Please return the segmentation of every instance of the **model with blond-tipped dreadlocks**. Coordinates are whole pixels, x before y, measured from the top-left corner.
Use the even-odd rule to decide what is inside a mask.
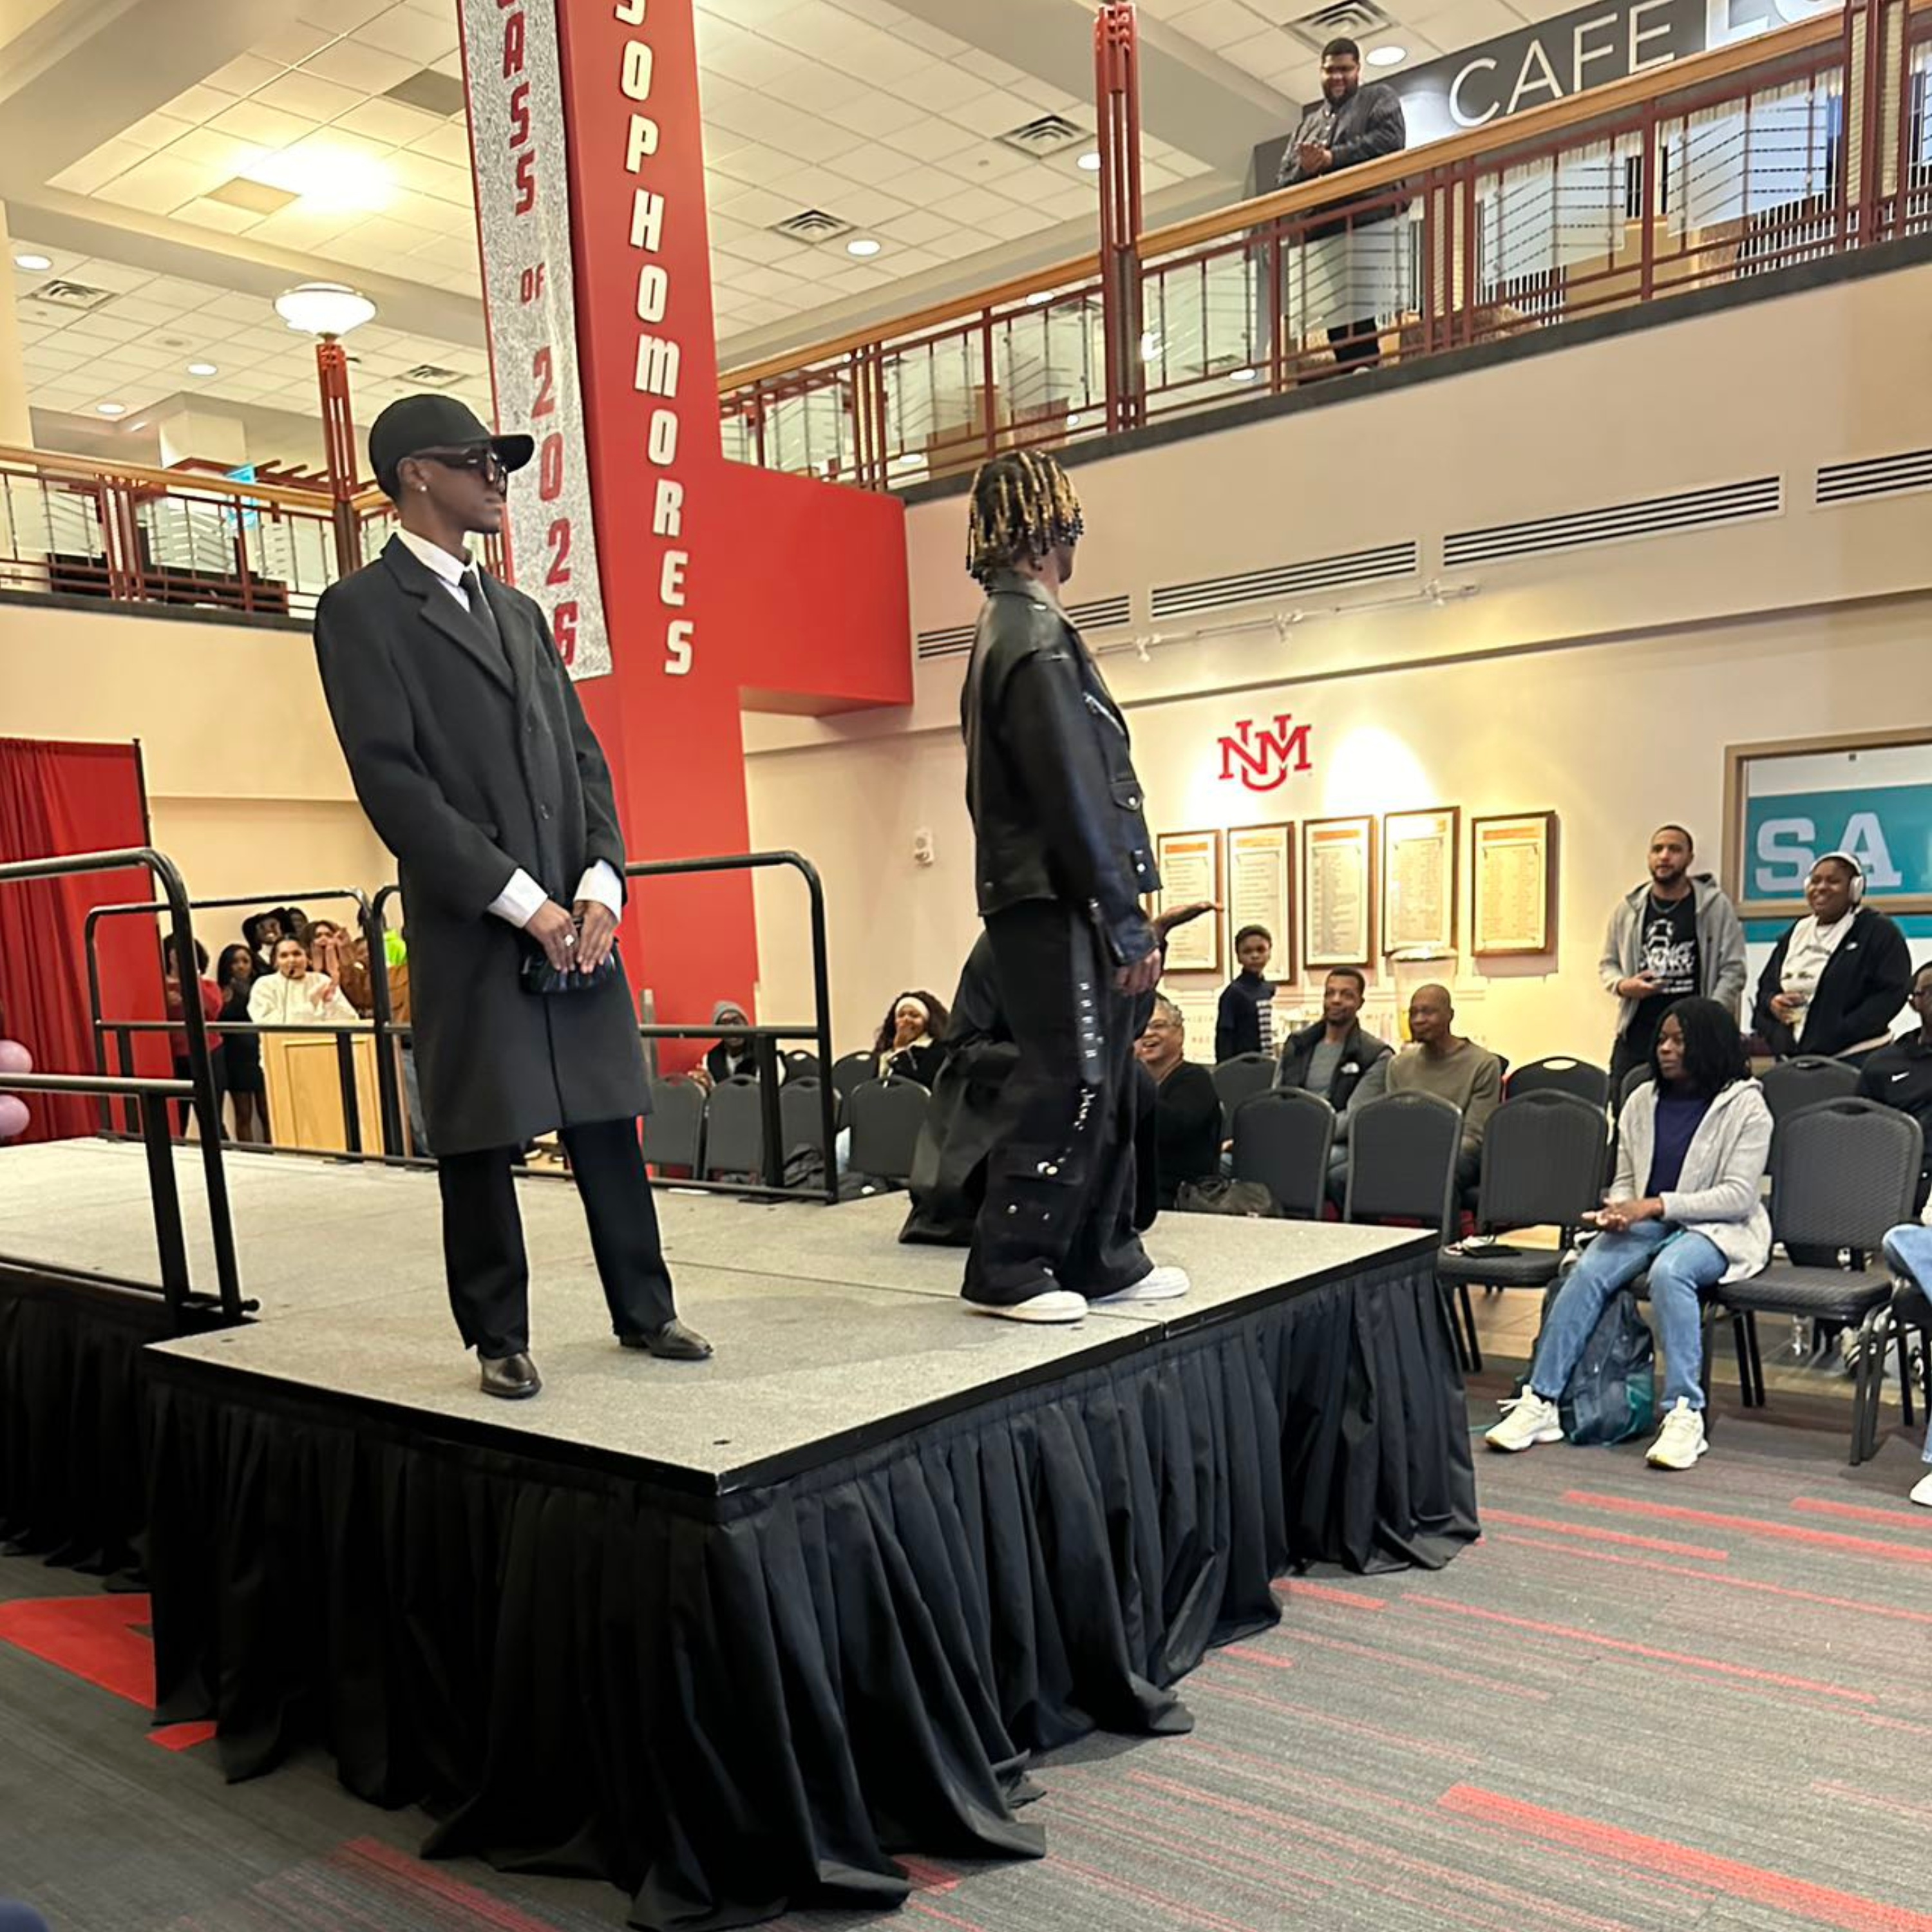
[[[1142,898],[1160,886],[1124,718],[1060,602],[1084,526],[1073,487],[1052,457],[1023,451],[995,458],[974,478],[967,567],[987,591],[962,703],[980,903],[1004,1015],[1019,1054],[1002,1096],[1004,1135],[990,1159],[963,1292],[976,1310],[1018,1320],[1077,1322],[1092,1300],[1159,1300],[1186,1293],[1190,1284],[1180,1269],[1154,1267],[1135,1232],[1135,1008],[1157,980],[1162,957]]]

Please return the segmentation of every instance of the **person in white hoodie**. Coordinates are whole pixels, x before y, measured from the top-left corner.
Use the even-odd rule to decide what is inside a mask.
[[[256,980],[251,986],[248,1004],[248,1018],[256,1024],[304,1026],[355,1026],[364,1023],[330,977],[310,971],[308,950],[301,940],[285,936],[274,946],[273,974]]]
[[[1664,1016],[1652,1054],[1652,1080],[1635,1088],[1619,1114],[1619,1156],[1615,1180],[1601,1210],[1583,1218],[1600,1231],[1565,1278],[1546,1322],[1522,1394],[1485,1438],[1492,1448],[1514,1452],[1562,1438],[1558,1405],[1606,1304],[1647,1270],[1652,1317],[1666,1359],[1664,1424],[1646,1458],[1653,1467],[1688,1469],[1708,1449],[1702,1419],[1701,1294],[1711,1287],[1758,1274],[1768,1262],[1772,1234],[1761,1196],[1773,1125],[1760,1089],[1751,1078],[1736,1019],[1716,1000],[1694,996],[1676,1002]]]

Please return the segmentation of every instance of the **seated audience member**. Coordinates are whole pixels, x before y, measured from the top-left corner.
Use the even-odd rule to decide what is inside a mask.
[[[224,1031],[223,1047],[224,1078],[231,1106],[236,1140],[264,1144],[270,1140],[260,1036],[251,1033]],[[232,1024],[249,1022],[249,997],[254,976],[254,956],[248,944],[235,944],[224,948],[216,968],[216,983],[224,996],[220,1018]]]
[[[902,992],[886,1016],[877,1034],[873,1049],[880,1078],[896,1077],[910,1079],[931,1090],[943,1061],[949,1016],[944,1003],[930,992],[922,990]]]
[[[1272,950],[1271,935],[1262,926],[1251,925],[1237,934],[1234,947],[1240,970],[1221,994],[1216,1027],[1215,1054],[1216,1064],[1243,1054],[1274,1054],[1273,1030],[1275,986],[1264,976]]]
[[[1920,967],[1912,980],[1908,1003],[1920,1024],[1872,1054],[1861,1069],[1858,1094],[1910,1114],[1918,1122],[1925,1140],[1923,1166],[1915,1202],[1915,1211],[1923,1213],[1932,1194],[1932,962]]]
[[[168,1018],[181,1019],[184,1012],[184,993],[178,969],[178,956],[172,934],[163,940],[164,1004]],[[196,992],[204,1022],[212,1023],[220,1016],[224,1004],[222,992],[207,977],[208,958],[206,948],[198,940],[194,943]],[[224,1040],[210,1024],[207,1036],[216,1091],[218,1137],[220,1100],[224,1090]],[[175,1078],[186,1079],[190,1076],[188,1039],[184,1030],[170,1032],[169,1037]],[[191,1104],[186,1099],[177,1103],[180,1130],[185,1133]]]
[[[1883,1244],[1885,1257],[1896,1274],[1910,1280],[1927,1294],[1932,1297],[1932,1227],[1920,1223],[1908,1223],[1891,1230]],[[1921,1506],[1932,1508],[1932,1472],[1928,1472],[1910,1490],[1910,1501]],[[1922,1458],[1932,1465],[1932,1415],[1928,1415],[1928,1426]]]
[[[706,1086],[713,1086],[740,1075],[755,1078],[758,1075],[752,1040],[746,1037],[724,1037],[712,1045],[692,1076]],[[743,1008],[736,1001],[720,1000],[714,1006],[711,1024],[716,1028],[748,1027],[751,1023]]]
[[[360,1024],[360,1018],[329,977],[311,971],[306,948],[300,940],[286,936],[277,944],[274,973],[254,982],[249,995],[249,1018],[256,1024],[350,1026]]]
[[[1773,1126],[1761,1090],[1750,1078],[1742,1036],[1733,1018],[1715,1001],[1694,996],[1677,1002],[1664,1016],[1652,1055],[1652,1078],[1636,1088],[1620,1111],[1618,1170],[1603,1209],[1582,1218],[1600,1231],[1564,1279],[1545,1323],[1523,1393],[1485,1439],[1492,1448],[1513,1452],[1562,1438],[1558,1406],[1606,1304],[1647,1270],[1652,1316],[1666,1360],[1664,1424],[1646,1458],[1653,1467],[1690,1468],[1708,1448],[1703,1425],[1702,1294],[1711,1287],[1757,1274],[1769,1260],[1772,1228],[1761,1194]]]
[[[1891,1027],[1906,1002],[1912,976],[1909,947],[1900,927],[1886,914],[1863,905],[1863,871],[1849,854],[1832,852],[1816,860],[1806,882],[1805,896],[1810,910],[1779,938],[1758,984],[1753,1025],[1779,1059],[1803,1054],[1838,1057],[1855,1064],[1889,1040]]]
[[[1184,1184],[1203,1182],[1219,1174],[1222,1128],[1221,1105],[1210,1070],[1185,1059],[1185,1022],[1178,1006],[1166,996],[1156,996],[1151,1014],[1137,1042],[1138,1059],[1155,1082],[1153,1144],[1155,1164],[1154,1198],[1158,1210],[1172,1210]]]
[[[1474,1185],[1480,1172],[1480,1151],[1486,1123],[1501,1100],[1502,1066],[1495,1054],[1453,1032],[1454,1009],[1447,988],[1431,983],[1418,988],[1412,998],[1408,1015],[1412,1044],[1393,1056],[1387,1071],[1387,1090],[1391,1094],[1415,1090],[1432,1093],[1455,1104],[1463,1115],[1463,1132],[1455,1180],[1459,1192]]]
[[[1394,1051],[1388,1043],[1362,1028],[1358,1021],[1366,993],[1366,977],[1358,968],[1340,967],[1329,972],[1324,982],[1322,1019],[1291,1035],[1282,1048],[1276,1084],[1279,1088],[1304,1089],[1327,1100],[1336,1114],[1334,1144],[1330,1159],[1328,1188],[1330,1198],[1340,1202],[1345,1192],[1349,1131],[1354,1110],[1378,1097],[1384,1090]]]

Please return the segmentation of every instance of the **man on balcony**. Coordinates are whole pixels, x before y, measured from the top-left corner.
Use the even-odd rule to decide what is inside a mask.
[[[1306,115],[1282,153],[1276,184],[1282,188],[1298,185],[1402,151],[1406,145],[1406,122],[1399,98],[1387,83],[1362,84],[1360,48],[1352,39],[1339,38],[1329,41],[1322,53],[1322,101]],[[1298,316],[1318,305],[1346,314],[1361,300],[1361,291],[1387,278],[1376,273],[1394,238],[1379,237],[1376,250],[1362,247],[1363,231],[1389,221],[1399,209],[1390,189],[1341,199],[1330,204],[1335,214],[1309,224],[1304,241],[1331,243],[1318,267],[1305,258],[1300,266],[1301,289],[1291,284],[1288,314]],[[1326,332],[1338,370],[1374,368],[1379,358],[1379,325],[1372,313],[1360,320],[1330,324]]]

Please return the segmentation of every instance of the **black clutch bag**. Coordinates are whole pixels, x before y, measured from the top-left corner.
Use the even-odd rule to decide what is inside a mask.
[[[519,965],[519,982],[524,992],[544,996],[568,996],[592,992],[622,976],[618,952],[615,946],[598,967],[587,974],[572,968],[560,972],[541,950],[532,946],[525,951]]]

